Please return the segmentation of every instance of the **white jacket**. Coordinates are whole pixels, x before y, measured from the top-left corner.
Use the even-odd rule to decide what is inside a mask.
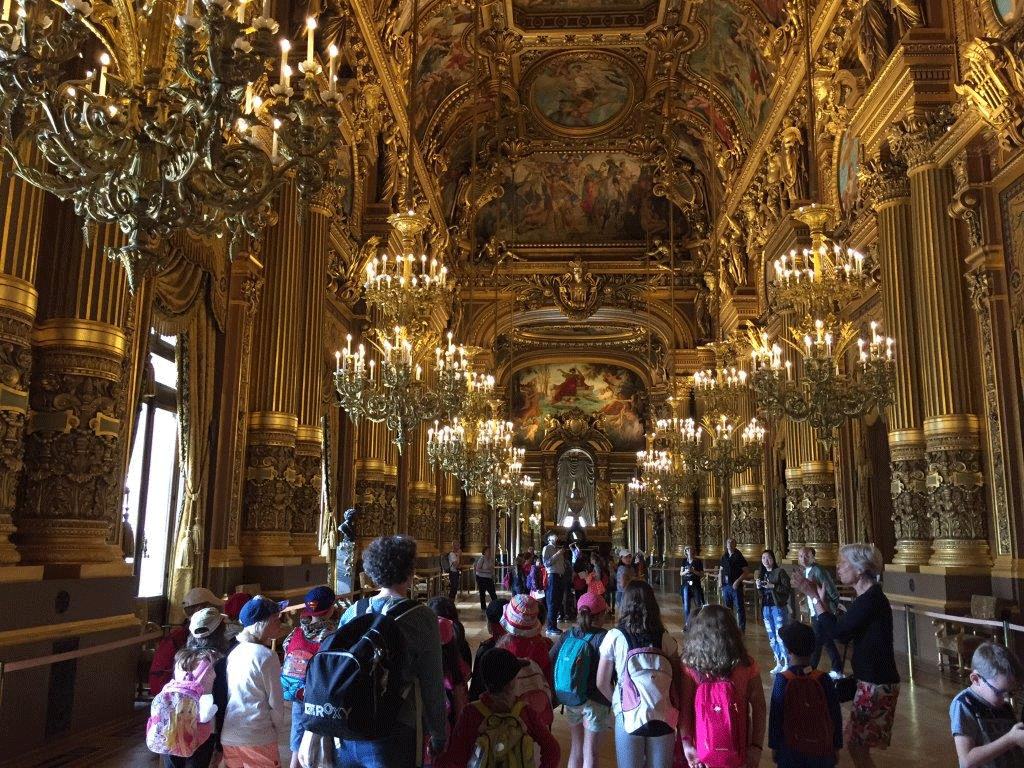
[[[228,699],[221,738],[222,744],[227,746],[252,747],[276,744],[288,735],[290,711],[283,697],[281,682],[281,664],[276,654],[261,644],[242,641],[227,656],[227,677]]]

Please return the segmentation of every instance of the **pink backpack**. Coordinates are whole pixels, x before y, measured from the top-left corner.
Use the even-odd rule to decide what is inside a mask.
[[[187,674],[184,680],[174,679],[167,683],[151,702],[151,714],[147,722],[146,731],[147,747],[154,753],[190,758],[213,733],[214,727],[213,720],[205,723],[200,722],[200,698],[208,693],[202,682],[212,665],[208,660],[203,660],[193,672]]]
[[[740,768],[745,764],[748,742],[748,707],[746,697],[747,676],[738,666],[729,678],[703,679],[693,670],[687,670],[697,684],[695,699],[696,731],[696,746],[698,757],[707,768]]]
[[[516,702],[520,702],[526,707],[532,710],[546,727],[550,728],[553,722],[553,713],[551,688],[545,675],[536,661],[529,660],[528,666],[522,668],[512,682],[513,697]]]
[[[295,629],[287,642],[281,677],[283,696],[286,701],[301,702],[304,698],[304,687],[306,670],[310,660],[319,649],[319,643],[312,642],[306,637],[301,628]]]

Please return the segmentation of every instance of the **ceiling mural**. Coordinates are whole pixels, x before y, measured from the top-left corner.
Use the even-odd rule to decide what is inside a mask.
[[[543,59],[532,67],[524,79],[528,104],[546,128],[578,135],[607,130],[625,117],[633,103],[640,74],[624,57],[601,51],[581,51],[556,54]]]
[[[470,81],[473,73],[473,53],[467,42],[473,26],[474,8],[471,4],[442,4],[442,5],[420,25],[419,49],[423,52],[418,57],[416,84],[417,112],[416,118],[417,131],[421,134],[438,106],[454,90]]]
[[[527,448],[538,448],[551,417],[571,409],[580,409],[585,415],[599,415],[602,429],[611,441],[615,450],[634,451],[643,447],[646,401],[644,384],[635,372],[618,366],[580,362],[538,365],[519,370],[512,378],[512,420],[519,438]]]
[[[712,3],[704,6],[699,20],[709,29],[705,42],[691,53],[687,64],[693,72],[705,80],[712,83],[724,94],[734,110],[740,129],[748,140],[753,139],[770,108],[768,98],[773,74],[769,64],[762,55],[758,46],[759,34],[752,20],[728,3]]]
[[[515,184],[507,184],[504,196],[483,211],[479,228],[485,238],[495,234],[500,238],[509,239],[507,232],[514,218],[515,242],[520,244],[641,243],[667,236],[669,229],[669,204],[662,198],[653,196],[653,173],[634,156],[624,151],[578,153],[535,153],[519,161],[515,168]],[[680,232],[683,226],[682,214],[677,209],[675,225]]]

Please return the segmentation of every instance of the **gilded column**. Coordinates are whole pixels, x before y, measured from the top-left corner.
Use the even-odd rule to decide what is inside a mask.
[[[802,474],[799,466],[791,466],[787,464],[785,475],[786,486],[785,491],[786,528],[789,549],[786,556],[788,560],[796,562],[800,549],[805,545],[806,539],[802,523],[803,516],[801,506],[803,498],[803,491]],[[790,450],[787,443],[786,453]]]
[[[438,523],[437,490],[433,480],[434,474],[429,463],[426,447],[427,431],[421,428],[414,431],[410,437],[410,466],[412,470],[409,498],[410,507],[409,520],[409,533],[418,541],[418,553],[422,556],[438,555]]]
[[[25,427],[29,406],[29,380],[32,362],[32,333],[38,298],[35,285],[44,195],[43,191],[11,175],[10,160],[5,156],[0,166],[0,203],[3,213],[0,223],[0,368],[3,374],[0,384],[0,499],[0,566],[17,563],[20,557],[9,537],[15,530],[12,517],[16,503],[17,489],[23,467]]]
[[[931,158],[931,149],[951,120],[941,115],[914,116],[895,126],[890,141],[907,163],[910,181],[915,255],[915,288],[920,316],[917,338],[922,371],[928,371],[921,381],[924,438],[928,465],[926,481],[933,548],[930,564],[938,566],[988,565],[987,516],[977,416],[972,412],[971,378],[962,265],[953,221],[948,214],[953,188],[952,171],[936,165]]]
[[[695,543],[694,512],[694,505],[692,496],[688,496],[671,506],[669,518],[669,540],[667,549],[670,557],[680,559],[685,557],[685,548],[689,546],[693,547]]]
[[[800,445],[804,451],[800,467],[803,496],[801,503],[805,541],[806,545],[815,548],[817,561],[824,565],[834,565],[838,558],[838,525],[835,474],[829,451],[817,440],[808,424],[804,422],[798,426],[807,432]]]
[[[397,533],[397,518],[393,495],[387,495],[385,484],[385,446],[387,437],[384,425],[363,420],[359,424],[358,451],[356,465],[355,498],[359,514],[356,525],[359,541],[364,544],[375,537]]]
[[[319,555],[317,538],[322,510],[323,454],[323,419],[328,370],[324,350],[324,334],[328,277],[327,272],[330,221],[334,214],[333,189],[327,188],[310,201],[301,225],[304,242],[302,257],[305,261],[300,275],[301,337],[298,390],[298,425],[296,437],[295,460],[298,484],[294,492],[291,525],[291,544],[294,555],[316,559]]]
[[[878,231],[877,249],[882,277],[881,283],[886,332],[898,340],[899,352],[895,357],[896,370],[892,405],[888,412],[889,443],[891,458],[891,489],[896,546],[893,563],[914,566],[927,563],[931,552],[931,527],[928,515],[925,479],[927,468],[921,406],[921,362],[918,346],[917,307],[914,273],[916,269],[909,181],[905,164],[897,158],[883,157],[873,163],[865,181],[874,200]]]
[[[491,512],[483,496],[479,494],[472,494],[467,498],[466,507],[466,516],[464,550],[468,555],[476,555],[480,553],[484,544],[488,542],[490,537],[490,522]]]
[[[765,518],[764,495],[762,480],[762,463],[735,476],[730,494],[732,519],[730,530],[731,536],[737,540],[738,549],[748,558],[758,559],[765,546]],[[738,412],[740,426],[745,425],[755,414],[753,395],[749,394],[740,401]]]
[[[709,475],[703,486],[703,492],[699,501],[701,533],[701,552],[705,561],[712,564],[721,557],[724,545],[724,535],[722,515],[722,506],[717,478]]]
[[[129,296],[124,268],[105,256],[105,248],[123,238],[116,226],[98,225],[87,243],[83,236],[81,222],[70,205],[47,199],[46,214],[47,224],[40,251],[38,320],[33,336],[34,352],[23,476],[14,520],[18,529],[14,539],[25,563],[111,563],[123,561],[120,548],[112,544],[115,525],[119,523],[124,475],[121,429],[124,416],[123,382],[127,379]]]
[[[297,389],[299,380],[301,313],[304,303],[300,300],[303,280],[302,230],[297,189],[290,183],[279,192],[278,223],[266,231],[263,251],[265,284],[262,299],[256,312],[248,424],[241,548],[247,567],[288,565],[294,556],[291,541],[292,519],[299,474],[296,458],[296,442],[299,423]]]
[[[439,551],[447,551],[447,547],[459,536],[459,521],[461,502],[457,482],[452,476],[445,474],[443,478],[441,518],[439,537]]]

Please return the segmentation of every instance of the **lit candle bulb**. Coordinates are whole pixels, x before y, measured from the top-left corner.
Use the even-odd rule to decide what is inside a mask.
[[[338,47],[333,43],[328,47],[329,61],[328,90],[333,95],[336,91],[336,80],[337,58],[339,51]]]
[[[107,71],[111,61],[109,54],[104,52],[100,55],[99,59],[101,66],[99,78],[99,87],[98,92],[99,96],[106,96],[107,76]]]
[[[316,19],[311,16],[306,18],[307,42],[307,46],[306,59],[307,67],[312,66],[314,57],[314,33],[317,26]]]
[[[273,121],[272,145],[271,158],[273,162],[277,161],[279,156],[278,149],[279,140],[278,135],[278,129],[280,128],[281,124],[280,120],[275,118]]]
[[[239,0],[236,10],[236,19],[238,23],[244,23],[245,17],[245,10],[246,0]]]
[[[336,359],[336,371],[340,370],[341,366],[340,359],[341,361],[341,353],[340,351],[336,351],[335,355]]]
[[[280,86],[286,86],[286,79],[285,71],[288,66],[288,55],[291,49],[291,42],[286,37],[280,41],[281,56],[280,65]]]

